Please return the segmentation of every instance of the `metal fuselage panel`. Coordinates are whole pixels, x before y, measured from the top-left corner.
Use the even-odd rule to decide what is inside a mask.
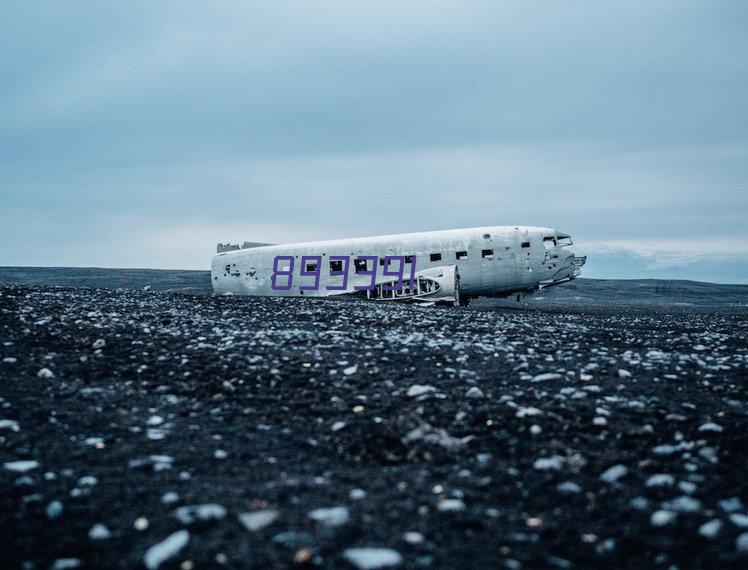
[[[416,271],[447,265],[456,265],[459,271],[461,293],[468,296],[497,295],[518,291],[529,291],[537,289],[539,283],[573,277],[573,254],[567,249],[545,239],[556,236],[558,232],[550,228],[502,226],[473,228],[267,246],[229,251],[216,255],[212,260],[211,279],[215,293],[260,296],[329,296],[354,292],[354,286],[365,286],[371,282],[371,275],[356,275],[351,261],[346,291],[329,291],[325,287],[340,285],[342,276],[330,275],[329,260],[330,256],[416,256]],[[288,290],[273,290],[271,280],[276,256],[293,256],[296,262],[292,289]],[[299,287],[311,283],[311,279],[298,276],[302,256],[318,256],[322,258],[319,288],[314,291],[301,291]],[[382,282],[392,279],[381,276],[381,267],[376,282]],[[441,260],[431,261],[431,254],[441,254]],[[457,252],[466,252],[467,258],[457,259]],[[484,250],[493,250],[493,255],[485,255]]]

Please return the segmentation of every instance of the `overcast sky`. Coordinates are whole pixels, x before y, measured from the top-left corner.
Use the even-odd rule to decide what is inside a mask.
[[[569,232],[589,258],[586,277],[683,277],[725,282],[748,282],[748,3],[709,1],[699,2],[371,2],[203,2],[2,2],[0,17],[0,265],[56,265],[185,268],[208,268],[217,241],[292,241],[487,225],[543,225]]]

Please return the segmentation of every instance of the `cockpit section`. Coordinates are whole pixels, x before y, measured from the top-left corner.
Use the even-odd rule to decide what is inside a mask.
[[[559,233],[555,236],[556,242],[557,247],[565,247],[573,245],[571,238],[568,234]]]
[[[554,247],[561,247],[559,248],[567,247],[573,245],[571,238],[568,234],[558,233],[555,235],[548,235],[543,237],[543,243],[546,249],[546,250],[550,249]]]
[[[566,282],[575,279],[581,272],[581,268],[586,261],[586,257],[578,257],[566,248],[571,247],[573,243],[570,235],[561,232],[555,231],[543,235],[543,243],[545,250],[545,257],[543,265],[549,273],[549,278],[540,281],[539,286],[540,289]]]

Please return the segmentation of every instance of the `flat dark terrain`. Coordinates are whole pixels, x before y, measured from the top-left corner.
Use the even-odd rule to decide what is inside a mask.
[[[7,285],[0,288],[0,567],[65,568],[353,567],[456,568],[615,567],[700,568],[745,566],[748,554],[746,371],[748,320],[738,289],[736,306],[707,310],[672,309],[662,302],[631,309],[613,303],[588,309],[584,303],[540,310],[464,309],[305,299],[259,299],[99,289]]]
[[[59,267],[7,267],[0,267],[0,283],[14,283],[30,285],[47,285],[77,287],[92,287],[114,289],[120,288],[141,290],[147,286],[153,291],[176,292],[198,294],[211,294],[212,290],[210,279],[210,271],[184,270],[130,269]]]
[[[578,307],[585,310],[615,307],[630,308],[660,309],[667,307],[672,310],[740,310],[748,312],[748,285],[729,285],[680,280],[655,280],[651,279],[607,280],[578,278],[573,282],[544,290],[526,298],[526,308],[569,308]],[[0,283],[141,290],[147,287],[150,291],[198,294],[212,294],[209,271],[184,270],[127,269],[60,267],[0,267]],[[482,299],[477,302],[477,306],[483,308],[517,308],[517,303],[510,299]]]

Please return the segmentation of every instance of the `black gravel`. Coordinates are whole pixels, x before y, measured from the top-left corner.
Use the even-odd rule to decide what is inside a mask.
[[[373,552],[374,560],[397,562],[404,568],[579,567],[739,567],[748,555],[746,475],[746,368],[748,317],[744,312],[584,311],[510,311],[407,306],[306,299],[257,299],[10,285],[0,291],[0,567],[142,567],[147,550],[177,532],[187,542],[162,563],[161,568],[348,566],[358,546],[391,549]],[[263,511],[267,525],[250,531],[242,514]]]

